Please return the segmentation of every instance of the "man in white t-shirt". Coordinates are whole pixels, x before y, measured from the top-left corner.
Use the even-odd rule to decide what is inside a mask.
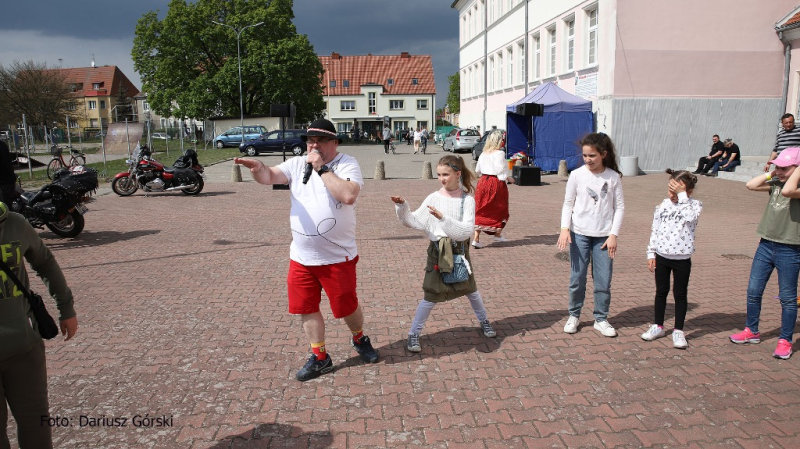
[[[363,185],[360,168],[355,158],[338,152],[339,139],[332,123],[324,118],[312,123],[303,138],[309,148],[306,155],[290,159],[274,167],[267,167],[260,160],[237,158],[233,161],[249,168],[254,179],[261,184],[289,184],[291,193],[290,221],[293,238],[290,248],[290,265],[287,281],[290,313],[301,315],[303,328],[310,342],[312,355],[295,377],[300,381],[310,380],[333,370],[333,363],[325,348],[325,323],[320,311],[321,289],[327,294],[334,317],[343,319],[353,335],[351,344],[366,363],[377,363],[379,355],[363,332],[363,313],[356,294],[356,267],[358,256],[355,235],[356,222],[355,203]]]
[[[384,145],[385,154],[388,154],[390,146],[390,141],[392,137],[392,134],[390,129],[387,124],[383,129],[382,134],[382,138]]]

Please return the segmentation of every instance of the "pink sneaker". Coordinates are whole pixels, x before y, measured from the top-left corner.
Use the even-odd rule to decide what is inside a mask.
[[[743,331],[732,335],[729,337],[732,342],[738,344],[751,343],[755,344],[760,343],[760,333],[753,333],[750,329],[746,327]]]
[[[773,353],[773,357],[785,360],[790,358],[792,353],[792,344],[785,339],[779,339],[775,352]]]

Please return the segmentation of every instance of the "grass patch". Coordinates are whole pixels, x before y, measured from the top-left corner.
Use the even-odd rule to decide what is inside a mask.
[[[116,174],[128,170],[128,166],[124,159],[107,160],[105,165],[101,162],[87,164],[87,166],[96,169],[99,174],[99,180],[101,184],[111,182]],[[228,160],[241,155],[238,148],[231,148],[219,149],[213,148],[206,150],[197,149],[199,163],[204,166]],[[51,182],[47,177],[46,166],[33,169],[33,176],[29,175],[27,169],[16,171],[25,190],[33,190]],[[159,145],[154,143],[154,158],[169,167],[182,154],[178,145],[170,145],[169,155],[167,155],[165,144]],[[49,151],[41,152],[36,151],[36,155],[45,154],[49,155]],[[84,147],[84,153],[89,154],[88,148]],[[70,159],[67,154],[64,160]],[[99,152],[101,148],[97,148],[95,152]]]

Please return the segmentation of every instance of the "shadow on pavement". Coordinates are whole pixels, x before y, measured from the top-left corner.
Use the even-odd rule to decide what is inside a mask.
[[[451,328],[434,333],[421,335],[422,353],[408,353],[405,348],[406,342],[405,338],[377,348],[381,355],[381,361],[387,364],[402,363],[407,363],[410,357],[425,359],[437,358],[473,350],[486,353],[496,351],[507,337],[524,334],[530,331],[549,328],[567,314],[566,310],[560,309],[505,318],[491,323],[498,335],[494,338],[486,338],[478,326]],[[356,356],[349,359],[337,366],[337,369],[363,364],[362,360]]]
[[[270,423],[268,424],[260,424],[255,427],[240,434],[225,436],[215,445],[210,449],[235,448],[241,447],[254,448],[282,447],[291,448],[324,448],[332,445],[334,437],[328,432],[305,432],[299,427],[284,424]]]
[[[129,232],[107,231],[85,231],[80,234],[74,239],[60,240],[53,242],[48,242],[48,247],[56,249],[61,249],[85,247],[91,247],[118,242],[135,239],[140,237],[151,236],[161,232],[160,230],[138,230]],[[51,232],[45,232],[40,236],[50,239],[61,239],[57,235]]]

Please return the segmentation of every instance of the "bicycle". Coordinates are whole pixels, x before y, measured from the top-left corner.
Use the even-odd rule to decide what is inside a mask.
[[[421,147],[421,153],[424,154],[426,153],[427,143],[427,138],[423,136],[421,140],[421,144],[420,149]]]
[[[63,157],[63,149],[57,145],[54,144],[50,150],[52,158],[47,167],[47,175],[48,179],[53,179],[53,175],[61,169],[74,167],[80,165],[85,165],[86,161],[85,154],[69,146],[70,154],[69,163],[66,162]]]
[[[393,155],[396,154],[396,149],[394,141],[394,139],[391,139],[390,142],[390,150]]]

